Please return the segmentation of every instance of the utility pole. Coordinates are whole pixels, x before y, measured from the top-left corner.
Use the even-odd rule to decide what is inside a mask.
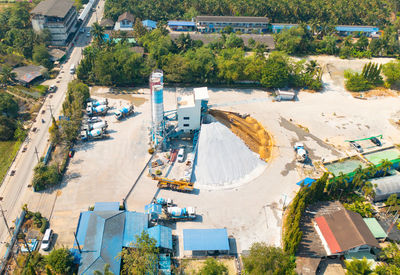
[[[4,211],[2,207],[2,205],[0,202],[0,208],[2,216],[4,220],[4,222],[7,228],[9,234],[12,239],[13,235],[14,234],[12,234],[10,229],[8,225],[7,219],[6,219]],[[11,252],[11,253],[17,266],[20,267],[16,258],[16,257],[12,251]],[[3,198],[1,196],[0,200],[1,202]]]
[[[35,153],[37,157],[37,161],[39,162],[38,151],[37,152],[37,148],[35,145]]]

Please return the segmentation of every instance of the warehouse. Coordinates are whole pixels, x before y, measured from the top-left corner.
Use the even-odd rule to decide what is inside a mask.
[[[400,195],[400,174],[396,174],[396,175],[372,179],[370,181],[375,188],[375,195],[374,200],[375,202],[379,201],[383,201],[387,199],[389,196],[393,194]]]
[[[369,36],[378,34],[379,30],[379,28],[375,26],[357,26],[343,25],[339,25],[335,27],[335,29],[339,35],[348,36],[346,35],[351,35],[356,33],[360,33],[360,32],[369,37]]]
[[[184,31],[182,32],[189,31],[194,31],[196,30],[196,26],[195,22],[187,21],[168,21],[168,28],[172,31]]]
[[[237,16],[197,16],[195,19],[198,32],[209,33],[220,32],[224,30],[224,28],[229,27],[235,32],[239,31],[243,33],[267,33],[269,24],[269,19],[265,17],[259,17]]]
[[[230,250],[228,237],[226,229],[184,229],[183,231],[184,251],[191,251],[193,256],[207,255],[209,254],[214,255],[219,253],[222,254],[228,254],[229,250]]]

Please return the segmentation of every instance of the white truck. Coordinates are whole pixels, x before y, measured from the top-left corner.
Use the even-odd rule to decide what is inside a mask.
[[[94,124],[89,124],[84,126],[84,129],[90,131],[96,129],[100,129],[104,132],[105,132],[108,126],[108,125],[107,121],[99,121],[101,122],[92,123]]]
[[[73,63],[70,67],[70,74],[75,74],[75,71],[76,69],[74,64]]]
[[[81,134],[81,139],[82,141],[86,141],[96,139],[101,139],[107,137],[101,129],[93,129],[95,130],[87,131],[82,131]]]
[[[134,111],[134,107],[133,105],[129,105],[121,108],[114,112],[114,114],[117,120],[119,120],[133,113]]]
[[[172,207],[167,207],[167,209],[166,213],[169,219],[176,220],[192,220],[196,218],[197,216],[195,207],[190,207],[182,208],[174,206]]]
[[[104,105],[100,105],[96,107],[90,106],[89,105],[86,109],[87,115],[90,116],[106,115],[108,111],[108,106]]]
[[[304,146],[304,144],[300,142],[296,142],[294,146],[294,149],[296,153],[296,157],[297,161],[301,162],[302,163],[306,162],[308,158],[308,153]]]
[[[105,105],[108,106],[108,99],[106,98],[104,98],[99,100],[91,99],[92,100],[87,103],[88,108],[89,107],[96,107],[101,105]]]

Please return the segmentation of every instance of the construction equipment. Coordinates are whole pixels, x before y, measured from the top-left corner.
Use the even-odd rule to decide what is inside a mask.
[[[104,133],[105,132],[108,126],[108,125],[107,121],[102,121],[98,122],[84,126],[84,129],[89,131],[97,129],[101,129]]]
[[[134,108],[133,105],[128,105],[130,106],[123,107],[118,110],[114,112],[116,119],[119,120],[133,113],[134,112]]]
[[[106,98],[104,99],[99,100],[95,100],[93,101],[88,103],[88,106],[91,102],[92,107],[97,107],[101,105],[105,105],[108,106],[108,99]]]
[[[302,162],[302,163],[306,162],[308,158],[308,154],[305,148],[303,143],[298,142],[294,144],[294,149],[296,153],[296,157],[297,161]]]
[[[154,199],[154,203],[161,205],[163,207],[169,207],[174,205],[173,202],[173,200],[169,198],[165,199],[160,197]]]
[[[196,218],[197,217],[196,212],[196,208],[194,207],[190,207],[182,208],[174,206],[175,207],[167,207],[166,212],[165,210],[168,219],[175,220],[192,220]]]
[[[106,115],[108,110],[109,109],[107,105],[100,105],[96,107],[90,106],[89,105],[86,109],[86,113],[87,111],[88,116],[102,115]]]
[[[81,139],[82,141],[86,141],[96,139],[101,139],[107,137],[104,132],[100,129],[95,129],[91,131],[82,131],[81,134]]]
[[[158,188],[165,189],[169,189],[177,191],[185,192],[189,192],[193,191],[194,187],[193,188],[194,183],[186,181],[178,180],[174,180],[166,178],[154,176],[153,174],[153,178],[154,180],[158,180]]]

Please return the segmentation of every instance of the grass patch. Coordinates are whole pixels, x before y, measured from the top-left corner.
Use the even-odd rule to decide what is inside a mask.
[[[182,265],[184,270],[184,274],[191,275],[193,275],[198,274],[201,269],[204,265],[205,261],[205,259],[186,259],[182,260]],[[217,261],[224,264],[227,267],[228,271],[228,275],[236,275],[237,273],[236,265],[235,264],[235,260],[232,258],[217,258]]]
[[[11,163],[18,151],[20,147],[21,143],[20,141],[0,141],[0,183],[1,183],[6,174],[9,167]]]

